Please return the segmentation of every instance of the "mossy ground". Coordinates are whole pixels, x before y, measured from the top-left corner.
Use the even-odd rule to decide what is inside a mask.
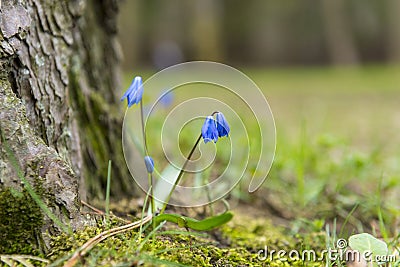
[[[272,258],[263,259],[265,253],[259,251],[267,248],[268,252],[281,250],[290,251],[294,249],[300,252],[305,248],[303,244],[315,244],[313,248],[317,251],[322,249],[325,239],[324,233],[313,233],[313,235],[300,237],[290,235],[282,228],[275,226],[267,219],[256,219],[236,213],[232,221],[218,229],[207,233],[188,232],[184,229],[180,229],[169,223],[155,233],[151,233],[150,227],[145,230],[140,237],[137,229],[107,239],[92,249],[89,254],[80,260],[79,266],[324,266],[324,262],[304,262],[299,259],[279,259],[275,253]],[[50,259],[61,265],[63,261],[70,257],[71,253],[89,239],[102,231],[111,228],[100,219],[98,227],[89,227],[85,230],[77,233],[73,237],[59,236],[53,238],[53,252],[49,255]],[[117,221],[113,221],[113,226],[118,225]]]

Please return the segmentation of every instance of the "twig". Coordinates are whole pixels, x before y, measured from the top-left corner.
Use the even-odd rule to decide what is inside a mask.
[[[81,204],[86,206],[95,212],[96,213],[84,213],[80,212],[83,214],[89,214],[100,215],[104,216],[107,214],[101,210],[98,209],[93,206],[82,200],[81,199]],[[110,216],[110,217],[115,218],[125,223],[131,223],[131,221],[121,218],[111,213]]]
[[[86,206],[91,209],[97,213],[101,215],[102,215],[106,214],[102,211],[98,209],[93,206],[82,200],[81,199],[81,204],[85,205]]]
[[[64,267],[73,267],[81,257],[82,257],[96,245],[102,241],[112,236],[131,230],[136,228],[152,220],[152,215],[149,215],[142,219],[143,220],[138,221],[122,226],[111,229],[103,232],[94,237],[89,240],[79,248],[77,250],[73,255],[64,265]]]
[[[10,259],[17,261],[20,261],[22,259],[28,259],[36,261],[45,262],[43,263],[48,263],[50,262],[46,259],[45,259],[38,257],[30,255],[17,255],[14,254],[10,255],[0,255],[0,259],[8,264],[5,260]],[[15,265],[11,265],[9,266],[13,266]]]

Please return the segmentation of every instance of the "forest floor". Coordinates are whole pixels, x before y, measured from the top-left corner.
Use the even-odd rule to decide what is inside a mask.
[[[228,200],[235,215],[230,222],[215,230],[206,232],[187,231],[170,223],[166,224],[156,232],[152,232],[150,226],[141,232],[137,229],[108,238],[93,248],[78,264],[86,266],[347,266],[343,260],[328,259],[324,250],[337,248],[337,241],[343,237],[346,241],[350,235],[367,232],[386,242],[389,248],[389,254],[399,254],[400,236],[400,153],[400,111],[399,107],[400,91],[400,67],[369,66],[361,68],[277,69],[249,69],[244,71],[263,91],[274,114],[277,132],[277,147],[274,163],[264,184],[256,193],[248,194],[244,186],[237,187],[230,195]],[[107,222],[102,215],[89,215],[97,223],[97,227],[90,227],[72,237],[60,236],[53,240],[56,249],[47,257],[53,262],[53,266],[61,265],[77,248],[94,235],[123,223],[116,219]],[[143,198],[115,203],[110,207],[114,214],[132,221],[140,218]],[[316,259],[307,259],[277,255],[278,250],[300,254],[308,249],[316,252]],[[201,209],[177,209],[177,213],[199,218],[210,211]],[[100,208],[104,207],[101,202],[90,203]],[[217,202],[215,210],[221,210]]]

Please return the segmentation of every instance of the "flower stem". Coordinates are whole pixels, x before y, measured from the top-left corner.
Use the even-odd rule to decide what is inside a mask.
[[[168,204],[173,192],[180,181],[185,171],[186,166],[194,152],[202,137],[202,134],[200,134],[188,156],[182,167],[176,180],[165,202],[163,207],[160,212],[161,215],[165,210]]]
[[[144,150],[145,157],[147,154],[147,142],[145,133],[144,120],[144,114],[142,100],[140,102],[141,121],[142,133],[143,138]]]
[[[142,134],[143,138],[144,152],[145,155],[143,156],[148,156],[147,143],[145,131],[144,122],[144,114],[142,100],[140,100],[140,104],[141,120]],[[152,174],[150,173],[148,173],[148,181],[150,190],[150,194],[149,199],[150,197],[150,203],[153,216],[154,216],[155,210],[155,206],[153,194],[153,181]]]
[[[152,216],[155,216],[155,206],[153,194],[153,178],[152,173],[148,173],[148,181],[150,188],[150,201]],[[152,224],[154,230],[156,227],[156,223],[154,219],[152,219]]]
[[[152,214],[154,217],[155,211],[155,204],[153,194],[154,194],[153,185],[153,179],[152,174],[149,174],[149,178],[150,194],[150,201]]]

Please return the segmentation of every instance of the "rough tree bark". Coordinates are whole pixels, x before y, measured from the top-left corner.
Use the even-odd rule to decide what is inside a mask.
[[[117,0],[2,0],[0,14],[0,151],[0,253],[7,252],[17,253],[29,252],[29,248],[44,249],[48,244],[45,233],[55,233],[60,230],[41,210],[26,191],[26,187],[17,174],[19,168],[34,190],[57,217],[75,229],[81,224],[80,211],[80,197],[85,198],[87,191],[90,196],[102,196],[107,173],[107,163],[110,158],[114,162],[112,191],[126,193],[133,189],[121,152],[121,121],[122,117],[117,100],[119,50],[116,35]],[[17,162],[12,161],[13,156]]]

